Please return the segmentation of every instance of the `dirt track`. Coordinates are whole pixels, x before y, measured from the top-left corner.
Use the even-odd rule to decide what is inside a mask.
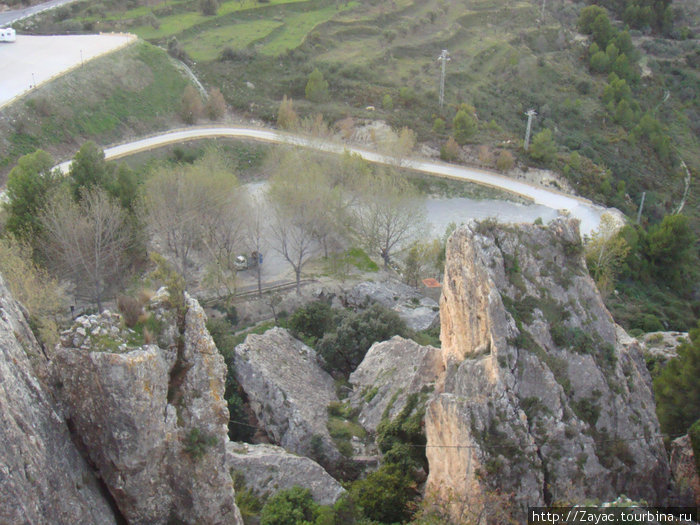
[[[16,43],[0,43],[0,108],[33,88],[76,67],[94,58],[124,46],[136,40],[134,35],[120,34],[57,36],[30,36],[18,34]]]

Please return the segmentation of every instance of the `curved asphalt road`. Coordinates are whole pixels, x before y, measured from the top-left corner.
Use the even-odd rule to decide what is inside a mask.
[[[340,154],[346,151],[356,154],[371,162],[385,164],[397,164],[397,159],[368,150],[319,139],[308,138],[273,130],[244,127],[193,127],[174,130],[104,149],[106,159],[110,160],[171,144],[191,140],[220,137],[225,138],[251,139],[280,144],[287,144]],[[430,160],[412,159],[403,161],[402,166],[433,175],[468,181],[501,189],[524,197],[534,202],[556,210],[568,210],[571,215],[581,220],[583,233],[587,233],[599,225],[600,217],[607,209],[594,204],[588,200],[497,174],[466,167]],[[65,174],[68,170],[71,160],[56,166]]]
[[[51,1],[28,7],[23,9],[0,12],[0,27],[9,25],[15,22],[39,13],[51,9],[70,3],[77,0],[51,0]]]

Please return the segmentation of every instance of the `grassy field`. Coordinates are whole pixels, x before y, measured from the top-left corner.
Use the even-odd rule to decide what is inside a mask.
[[[165,52],[145,42],[139,42],[113,54],[90,62],[83,67],[40,88],[3,110],[0,117],[0,170],[4,176],[14,164],[17,158],[40,147],[59,157],[67,154],[72,155],[85,140],[93,140],[100,144],[108,144],[121,139],[126,135],[139,135],[173,125],[177,120],[176,116],[184,88],[188,82]]]
[[[282,21],[268,20],[255,20],[207,30],[182,41],[183,46],[187,53],[196,61],[211,61],[217,59],[224,48],[241,49],[245,48],[251,44],[266,38],[275,30],[284,25]]]

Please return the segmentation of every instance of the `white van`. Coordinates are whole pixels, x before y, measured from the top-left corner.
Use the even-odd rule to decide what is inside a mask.
[[[12,28],[0,28],[0,42],[16,42],[16,31]]]

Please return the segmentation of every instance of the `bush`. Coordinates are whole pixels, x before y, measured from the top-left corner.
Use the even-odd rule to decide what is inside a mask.
[[[415,491],[412,479],[396,465],[382,465],[378,470],[368,475],[365,479],[354,482],[350,490],[350,498],[360,507],[368,518],[383,523],[399,523],[408,520],[412,514],[409,504]]]
[[[293,108],[293,102],[291,98],[288,99],[285,94],[278,110],[277,124],[280,129],[287,130],[296,130],[299,124],[299,117]]]
[[[393,106],[393,101],[391,95],[387,93],[387,94],[384,95],[382,102],[382,106],[385,110],[389,111],[393,110],[394,104]]]
[[[263,507],[260,518],[260,525],[302,525],[308,523],[313,523],[319,512],[319,506],[313,501],[310,490],[301,488],[297,485],[289,489],[281,491],[270,497]]]
[[[334,312],[328,303],[324,301],[315,301],[296,310],[289,319],[288,325],[290,329],[296,337],[307,338],[312,338],[312,343],[321,338],[332,329],[334,316]]]
[[[654,389],[657,405],[657,413],[662,431],[673,437],[685,434],[691,425],[700,419],[700,321],[696,329],[691,330],[689,335],[690,341],[682,344],[678,347],[678,357],[671,360],[654,381]]]
[[[181,106],[180,114],[184,122],[188,124],[194,124],[203,115],[203,104],[199,93],[195,87],[189,84],[185,89],[183,94]]]
[[[199,4],[200,10],[203,15],[210,16],[214,16],[218,13],[219,4],[217,0],[200,0]]]
[[[446,126],[445,121],[441,118],[437,117],[434,121],[432,129],[434,133],[439,134],[440,134],[444,133]]]
[[[378,304],[374,304],[366,310],[359,312],[343,311],[336,314],[332,324],[338,327],[335,332],[326,333],[318,343],[317,349],[324,359],[329,370],[335,373],[347,376],[358,366],[373,343],[387,340],[395,335],[408,336],[408,330],[405,324],[399,317],[397,313]]]
[[[545,129],[535,135],[530,146],[529,153],[533,159],[548,163],[555,159],[556,151],[556,146],[554,142],[551,130]]]
[[[209,96],[205,109],[207,116],[212,120],[217,120],[223,117],[226,111],[226,103],[222,94],[218,88],[215,87],[210,89]]]
[[[305,91],[305,95],[307,100],[318,103],[327,100],[329,95],[328,84],[323,75],[317,68],[309,75]]]
[[[453,137],[450,137],[446,143],[442,146],[440,153],[440,158],[444,160],[452,162],[460,159],[460,148],[459,146]]]
[[[496,167],[499,171],[506,172],[513,168],[514,164],[514,160],[513,156],[509,151],[505,150],[500,150],[496,162]]]
[[[473,115],[469,113],[464,109],[460,109],[457,113],[453,120],[454,139],[461,145],[465,144],[477,131],[477,122]]]
[[[117,307],[122,316],[127,327],[132,328],[135,326],[143,312],[142,303],[136,298],[120,294],[117,297]]]
[[[196,460],[204,456],[209,448],[217,443],[216,437],[207,434],[203,432],[198,428],[194,427],[190,431],[186,436],[183,450]]]

